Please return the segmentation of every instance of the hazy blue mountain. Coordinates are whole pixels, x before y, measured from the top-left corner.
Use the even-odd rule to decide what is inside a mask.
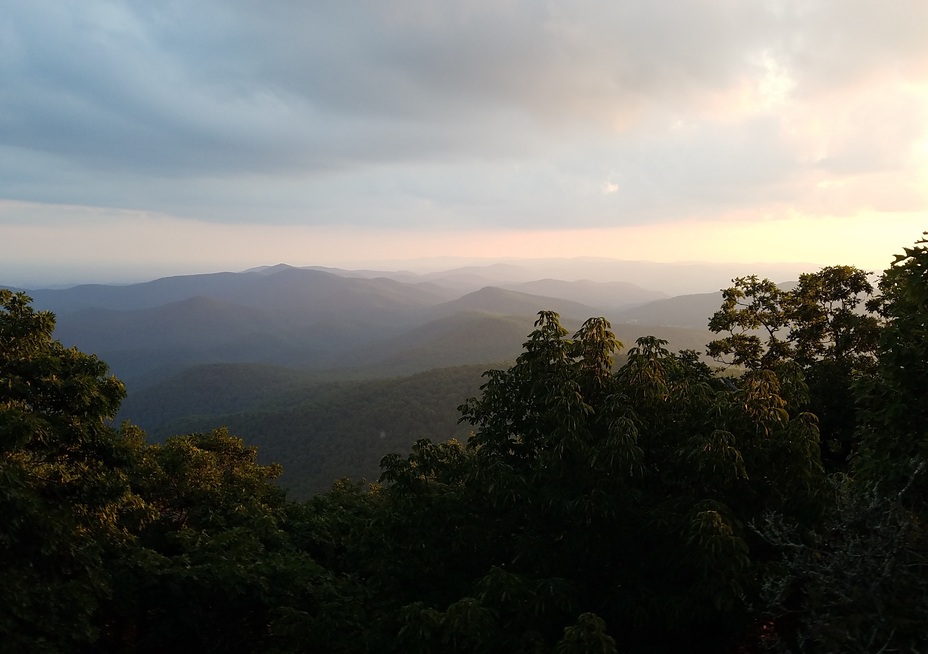
[[[191,365],[211,363],[264,363],[318,369],[367,369],[370,374],[404,374],[439,367],[504,358],[519,349],[539,310],[558,310],[567,326],[578,326],[587,317],[604,314],[613,321],[703,327],[720,300],[688,307],[686,299],[665,300],[667,307],[655,302],[630,312],[612,311],[558,297],[487,287],[446,302],[448,291],[425,282],[410,284],[382,278],[349,278],[325,272],[277,266],[257,271],[171,278],[127,287],[82,287],[40,295],[39,308],[76,307],[95,302],[125,308],[88,308],[59,312],[56,336],[66,343],[101,356],[130,387],[140,388]],[[613,292],[649,293],[631,285],[541,280],[523,287],[552,289],[564,295],[614,296]],[[180,297],[198,290],[211,293],[133,309],[126,306],[147,305],[167,297]],[[691,348],[694,339],[688,335],[675,338]]]
[[[547,278],[567,281],[588,280],[596,282],[622,282],[629,283],[670,296],[717,291],[731,285],[732,278],[753,274],[775,280],[796,279],[800,273],[817,271],[820,266],[810,263],[748,263],[664,262],[588,257],[572,258],[520,259],[503,262],[465,260],[435,259],[383,262],[381,270],[364,272],[369,276],[382,276],[411,281],[411,271],[429,270],[417,273],[420,279],[431,281],[444,286],[452,285],[463,293],[487,286],[508,286]],[[402,273],[389,272],[402,267]]]
[[[53,310],[58,316],[56,338],[106,359],[116,374],[132,385],[150,383],[187,365],[226,362],[257,362],[305,366],[330,367],[339,365],[339,354],[364,343],[393,336],[428,321],[430,308],[457,295],[425,281],[408,284],[385,278],[348,278],[325,272],[277,266],[260,271],[174,277],[122,287],[80,286],[69,289],[29,291],[37,308]]]
[[[383,277],[406,283],[428,283],[461,294],[468,293],[489,286],[501,286],[506,284],[521,283],[535,279],[538,275],[530,269],[511,264],[496,263],[494,264],[466,266],[437,271],[418,273],[402,270],[397,271],[379,270],[350,270],[322,267],[311,267],[311,269],[320,270],[343,276],[373,278]]]
[[[622,310],[616,314],[616,319],[629,323],[636,323],[652,325],[665,325],[706,329],[710,317],[720,308],[722,301],[722,292],[678,296],[654,301],[635,307]]]
[[[478,311],[464,311],[434,320],[396,336],[362,345],[341,358],[341,362],[345,367],[370,375],[385,376],[393,374],[410,374],[431,369],[481,362],[514,359],[532,328],[534,315],[515,316],[501,315]]]
[[[167,277],[147,282],[122,286],[93,284],[83,285],[65,289],[39,289],[28,291],[37,307],[53,311],[60,316],[64,314],[87,309],[133,310],[150,308],[199,296],[211,297],[224,299],[232,287],[253,282],[257,277],[239,273],[215,273]]]
[[[705,329],[712,315],[719,310],[723,300],[722,291],[718,292],[684,295],[654,301],[635,307],[631,307],[618,311],[615,315],[616,320],[630,323],[650,325],[664,325]],[[790,290],[796,286],[796,280],[776,284],[783,291]]]
[[[620,281],[634,284],[673,296],[714,292],[730,286],[733,278],[752,274],[775,280],[797,279],[800,273],[817,271],[820,266],[806,263],[730,263],[628,261],[603,258],[576,258],[572,259],[551,259],[520,262],[526,267],[536,272],[545,271],[535,278],[548,277],[567,280],[587,279],[604,282]]]
[[[217,347],[230,340],[234,341],[255,333],[268,333],[275,329],[274,317],[268,312],[210,297],[198,296],[154,307],[135,310],[85,309],[68,314],[59,314],[56,335],[66,345],[79,345],[93,350],[115,350],[132,348]]]
[[[489,286],[500,286],[507,284],[527,282],[537,278],[538,274],[530,269],[517,265],[502,263],[495,263],[481,266],[465,266],[442,271],[430,272],[422,275],[423,279],[427,280],[439,285],[465,292],[470,292]]]
[[[370,326],[355,327],[346,323],[332,326],[323,323],[301,322],[277,313],[234,304],[213,298],[196,297],[151,308],[126,311],[102,310],[85,310],[59,316],[55,334],[65,345],[74,345],[107,361],[115,374],[132,386],[147,383],[189,365],[220,362],[262,362],[297,366],[308,365],[354,343],[357,334]]]
[[[496,287],[487,287],[465,295],[455,300],[438,305],[431,310],[430,315],[437,317],[449,316],[461,312],[479,311],[502,315],[511,315],[534,316],[541,310],[557,311],[563,317],[583,320],[589,317],[600,315],[601,311],[583,304],[560,298],[538,296],[516,291],[507,290]]]
[[[448,290],[427,282],[405,283],[385,278],[350,278],[317,270],[309,270],[280,265],[265,270],[239,273],[220,273],[169,277],[143,283],[124,286],[85,285],[61,290],[28,290],[38,307],[62,314],[89,308],[122,310],[145,309],[202,296],[290,316],[305,316],[337,311],[345,315],[378,309],[399,314],[411,307],[427,306],[450,299],[453,295]]]
[[[580,280],[571,282],[555,279],[542,279],[523,283],[501,286],[506,290],[511,290],[541,296],[566,299],[586,305],[603,309],[609,312],[666,298],[666,293],[645,289],[638,285],[625,282],[596,282],[588,280]]]

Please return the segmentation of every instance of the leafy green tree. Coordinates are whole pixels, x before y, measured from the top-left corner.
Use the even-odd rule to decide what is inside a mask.
[[[605,624],[602,619],[594,614],[585,613],[580,615],[575,625],[565,628],[564,638],[559,642],[556,650],[558,654],[615,654],[617,650],[615,640],[605,632]]]
[[[735,279],[733,286],[723,291],[723,305],[710,319],[709,328],[714,332],[727,335],[708,344],[707,352],[718,360],[750,370],[771,369],[786,361],[796,362],[803,374],[809,391],[808,403],[803,407],[818,417],[824,446],[823,457],[829,471],[846,471],[848,457],[852,449],[856,430],[852,382],[856,377],[868,375],[873,370],[880,329],[880,318],[864,308],[874,289],[866,272],[850,266],[831,266],[814,273],[803,274],[794,288],[786,291],[767,279],[760,280],[755,276]]]
[[[0,289],[0,516],[0,559],[3,563],[3,582],[0,586],[0,645],[1,651],[48,652],[102,651],[161,652],[166,650],[246,652],[265,651],[289,640],[270,631],[270,623],[298,613],[323,626],[321,598],[333,581],[298,544],[299,516],[275,482],[280,467],[257,464],[256,451],[222,430],[173,438],[161,445],[146,445],[144,432],[126,423],[118,431],[109,425],[126,391],[98,359],[53,341],[54,316],[31,308],[29,297]],[[340,606],[329,597],[325,606]]]
[[[386,513],[378,531],[389,563],[378,579],[383,588],[412,588],[397,599],[403,608],[384,622],[403,635],[402,651],[452,647],[465,651],[572,651],[581,641],[608,652],[619,642],[626,652],[686,647],[689,651],[720,651],[735,646],[749,621],[745,598],[756,592],[759,567],[772,554],[746,525],[775,510],[808,527],[820,516],[817,495],[822,479],[815,419],[792,412],[805,400],[803,379],[794,366],[753,371],[737,382],[720,379],[691,352],[672,354],[655,338],[640,339],[618,371],[611,370],[618,344],[604,319],[591,319],[569,340],[555,313],[542,311],[522,353],[510,369],[488,371],[481,395],[462,405],[462,416],[476,428],[466,447],[421,441],[407,458],[392,455],[382,462]],[[467,623],[467,640],[457,629]]]
[[[865,271],[848,266],[831,266],[814,273],[801,274],[796,287],[785,291],[769,280],[752,276],[733,279],[733,286],[723,291],[723,305],[709,320],[710,331],[728,334],[708,344],[708,354],[732,365],[742,366],[748,369],[772,368],[781,361],[792,360],[805,369],[823,361],[846,363],[852,368],[871,363],[879,334],[879,322],[873,314],[861,310],[874,291]]]
[[[764,642],[772,651],[802,653],[925,651],[928,646],[924,615],[928,614],[928,529],[926,523],[928,448],[925,401],[928,393],[928,241],[923,239],[904,251],[880,277],[880,295],[868,303],[884,322],[869,374],[857,376],[850,387],[857,409],[859,442],[852,458],[851,476],[833,475],[830,508],[811,538],[803,537],[782,518],[772,517],[760,531],[783,552],[783,565],[770,569],[766,587],[770,621]],[[849,340],[845,350],[852,354],[857,346]]]
[[[97,358],[63,346],[52,338],[54,318],[50,313],[33,310],[27,296],[0,289],[0,516],[0,558],[3,562],[3,582],[0,586],[0,640],[7,651],[70,651],[94,641],[98,634],[92,615],[110,594],[106,563],[127,539],[119,517],[137,504],[124,471],[133,458],[136,445],[109,426],[125,393],[123,385],[108,374],[107,366]]]
[[[326,573],[301,581],[307,585],[300,601],[280,607],[270,626],[275,652],[329,652],[335,654],[384,651],[385,638],[377,629],[380,605],[385,601],[377,596],[373,575],[384,555],[377,517],[384,509],[383,498],[378,485],[342,479],[336,481],[328,492],[318,494],[305,502],[287,504],[286,528],[294,544],[325,569]],[[392,593],[388,588],[382,595],[388,596]]]
[[[728,333],[726,337],[711,342],[707,347],[708,354],[716,358],[729,357],[726,363],[751,369],[772,368],[774,364],[790,356],[793,351],[784,334],[789,324],[789,318],[783,308],[787,293],[769,279],[760,279],[755,275],[734,279],[732,287],[723,290],[723,305],[709,320],[709,329],[716,333]]]
[[[860,444],[853,469],[860,481],[879,488],[882,495],[895,496],[906,487],[905,502],[926,517],[925,504],[928,499],[928,383],[928,240],[922,238],[911,248],[905,248],[882,275],[879,284],[881,296],[870,304],[886,322],[877,349],[878,362],[875,373],[858,381],[857,388],[860,398]]]
[[[833,654],[883,652],[920,652],[928,649],[928,633],[925,629],[925,617],[928,612],[928,532],[921,521],[895,498],[886,497],[841,475],[832,478],[833,499],[830,510],[811,539],[797,534],[795,528],[776,516],[771,516],[759,527],[762,534],[783,553],[783,564],[768,570],[763,594],[769,618],[759,640],[767,650],[775,652]]]
[[[221,428],[211,432],[174,437],[145,449],[141,461],[130,471],[133,488],[145,504],[130,528],[135,537],[134,547],[114,565],[114,599],[101,616],[108,629],[101,643],[109,649],[142,652],[160,652],[178,648],[197,651],[258,652],[273,644],[268,625],[286,608],[306,604],[312,585],[325,575],[323,570],[294,544],[287,528],[288,508],[283,491],[273,483],[281,468],[258,464],[256,450]]]
[[[865,302],[872,296],[874,291],[867,272],[849,266],[829,266],[815,273],[802,274],[796,287],[788,292],[786,310],[791,322],[788,339],[794,350],[791,358],[805,369],[823,361],[846,363],[853,369],[867,369],[873,361],[880,330],[880,322],[870,311],[863,311]]]

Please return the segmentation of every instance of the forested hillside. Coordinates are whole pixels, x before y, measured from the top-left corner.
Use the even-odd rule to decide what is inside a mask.
[[[200,368],[129,397],[124,403],[122,413],[145,428],[151,439],[162,440],[172,435],[209,430],[220,424],[258,448],[261,462],[288,462],[278,482],[288,489],[292,498],[304,499],[330,488],[334,481],[344,477],[378,479],[380,459],[389,452],[406,451],[420,438],[443,440],[454,437],[466,440],[470,427],[458,423],[460,402],[478,392],[484,366],[464,366],[439,369],[401,378],[329,381],[309,381],[288,370],[225,365]],[[171,412],[151,412],[161,406]]]
[[[101,359],[54,340],[55,315],[37,309],[26,295],[0,289],[0,516],[0,561],[0,648],[13,652],[496,652],[604,653],[687,652],[916,652],[928,650],[928,402],[928,239],[899,254],[873,287],[866,271],[839,265],[804,274],[789,288],[752,275],[735,279],[708,320],[713,336],[705,349],[731,369],[723,376],[691,350],[672,351],[664,339],[649,334],[621,344],[606,317],[591,317],[569,331],[556,311],[541,310],[515,359],[486,371],[462,367],[398,378],[321,383],[310,374],[265,367],[200,368],[184,374],[227,397],[213,401],[182,388],[150,387],[152,395],[176,406],[208,404],[216,412],[193,419],[168,412],[151,418],[193,432],[154,442],[136,425],[114,421],[127,390]],[[386,423],[419,440],[382,458],[378,483],[343,480],[305,500],[289,497],[275,481],[295,456],[268,465],[235,432],[255,427],[285,434],[292,423],[314,422],[324,443],[336,430],[355,429],[365,440],[387,440]],[[462,390],[460,413],[467,440],[425,433],[447,418],[428,412]],[[264,395],[237,400],[249,375],[263,383]],[[210,422],[213,417],[242,421],[232,432]]]

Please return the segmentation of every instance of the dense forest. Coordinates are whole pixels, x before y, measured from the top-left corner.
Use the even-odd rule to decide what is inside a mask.
[[[874,287],[867,272],[841,265],[806,274],[789,290],[755,276],[735,279],[708,325],[716,337],[705,349],[724,366],[724,374],[690,350],[671,352],[660,337],[643,337],[624,348],[605,318],[590,318],[571,336],[554,311],[542,311],[513,365],[485,372],[474,397],[460,397],[460,419],[469,437],[444,441],[419,439],[410,451],[383,456],[377,484],[347,479],[302,501],[293,500],[277,483],[282,466],[259,464],[257,450],[218,425],[155,443],[137,425],[114,422],[126,391],[102,360],[54,340],[55,318],[22,293],[0,290],[0,558],[0,650],[14,652],[558,652],[912,652],[928,650],[928,401],[928,240],[922,239],[895,258]],[[410,383],[409,394],[428,391]]]

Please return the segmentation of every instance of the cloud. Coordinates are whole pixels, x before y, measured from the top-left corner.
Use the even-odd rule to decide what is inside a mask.
[[[442,227],[466,225],[554,228],[566,218],[589,228],[708,217],[736,210],[850,214],[864,207],[897,211],[926,210],[925,159],[915,146],[928,140],[928,40],[923,38],[928,3],[910,0],[875,5],[864,0],[770,1],[699,0],[544,3],[522,0],[435,3],[413,0],[314,3],[229,1],[134,3],[33,1],[8,7],[0,35],[0,198],[145,210],[217,222]]]

